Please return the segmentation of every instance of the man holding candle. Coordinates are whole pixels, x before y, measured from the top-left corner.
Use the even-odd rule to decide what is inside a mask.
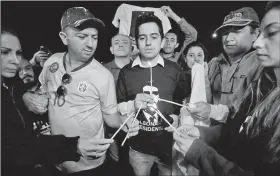
[[[167,122],[156,112],[154,108],[157,108],[170,123],[176,128],[178,125],[178,116],[172,115],[175,109],[173,104],[162,102],[150,102],[151,98],[153,100],[155,95],[167,100],[173,100],[173,94],[177,84],[177,80],[180,70],[179,66],[173,62],[162,58],[159,53],[164,44],[164,36],[161,21],[155,16],[151,14],[143,14],[138,17],[136,21],[136,29],[135,33],[137,46],[140,52],[139,56],[131,63],[125,66],[120,72],[117,87],[117,95],[118,103],[125,102],[130,102],[128,107],[128,112],[135,112],[142,105],[141,110],[137,118],[139,120],[140,126],[139,134],[133,137],[128,140],[130,146],[129,159],[135,174],[137,176],[149,175],[152,167],[155,162],[158,166],[160,175],[171,175],[172,148],[172,134],[173,128],[169,126]],[[134,99],[143,101],[135,101],[135,104],[131,103]],[[148,99],[148,103],[144,102]]]
[[[257,57],[256,51],[252,47],[254,42],[257,38],[259,34],[259,25],[260,23],[258,15],[252,7],[244,7],[231,12],[225,17],[222,25],[215,30],[214,34],[220,36],[223,48],[223,52],[219,56],[214,58],[209,62],[208,67],[209,67],[208,76],[210,83],[210,89],[211,95],[208,96],[211,97],[210,104],[202,102],[197,103],[197,108],[190,108],[191,116],[202,120],[211,118],[212,124],[214,125],[218,123],[215,119],[219,119],[219,121],[223,121],[231,124],[232,132],[234,135],[238,134],[241,125],[245,119],[241,115],[236,113],[240,108],[242,102],[245,97],[244,94],[249,84],[253,81],[259,78],[261,71],[262,73],[263,68],[256,59]],[[247,103],[244,108],[245,109],[243,113],[247,113],[254,107]]]
[[[71,161],[63,162],[58,166],[61,171],[72,176],[79,176],[96,175],[100,176],[109,175],[113,175],[106,169],[106,152],[113,140],[111,139],[104,139],[104,123],[114,128],[118,128],[121,122],[117,110],[117,105],[114,79],[111,73],[95,59],[94,55],[98,43],[99,31],[105,26],[103,22],[86,9],[82,7],[73,7],[68,9],[63,15],[61,21],[61,31],[59,35],[62,41],[68,48],[67,52],[53,54],[45,63],[39,78],[43,88],[50,97],[48,109],[52,134],[58,135],[62,134],[68,137],[78,136],[85,141],[93,141],[90,145],[85,142],[80,144],[81,156],[78,162]],[[130,136],[136,135],[139,128],[136,122],[132,127],[129,121],[124,130],[130,132]],[[95,157],[90,157],[85,152],[89,147]]]

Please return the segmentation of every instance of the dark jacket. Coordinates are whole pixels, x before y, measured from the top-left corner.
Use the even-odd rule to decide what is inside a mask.
[[[68,138],[64,136],[60,135],[54,136],[41,136],[37,138],[33,130],[33,123],[30,118],[23,116],[18,107],[14,97],[15,91],[15,86],[11,83],[4,85],[2,82],[1,89],[1,95],[2,93],[1,102],[1,151],[2,157],[1,161],[2,165],[2,171],[1,175],[6,176],[11,176],[26,175],[31,176],[36,175],[34,166],[38,164],[55,164],[70,160],[71,161],[77,161],[79,158],[79,154],[75,151],[77,151],[77,145],[78,137]]]

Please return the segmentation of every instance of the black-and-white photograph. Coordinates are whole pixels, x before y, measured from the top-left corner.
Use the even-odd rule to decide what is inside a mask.
[[[280,176],[280,1],[112,1],[1,1],[1,176],[18,176],[22,175],[35,176],[129,176]]]

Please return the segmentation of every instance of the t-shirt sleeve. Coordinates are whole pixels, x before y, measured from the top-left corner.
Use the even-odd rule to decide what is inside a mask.
[[[100,91],[100,96],[101,108],[102,112],[109,115],[109,114],[113,114],[117,112],[117,108],[116,93],[115,84],[114,79],[112,74],[108,71],[108,77],[107,81],[103,81],[105,82],[101,88]]]
[[[119,6],[116,12],[113,20],[112,23],[116,28],[119,28],[120,22],[120,21],[124,15],[123,14],[124,10],[123,12],[123,4]]]
[[[154,12],[155,16],[157,16],[162,22],[163,29],[163,33],[165,34],[172,28],[171,25],[171,24],[168,17],[162,12],[161,11],[160,9],[156,9]]]

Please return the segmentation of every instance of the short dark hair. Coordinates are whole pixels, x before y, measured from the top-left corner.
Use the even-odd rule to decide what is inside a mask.
[[[270,10],[273,8],[280,8],[280,2],[278,1],[269,1],[266,5],[265,10],[265,14]]]
[[[162,39],[164,37],[163,30],[162,22],[161,21],[158,17],[153,14],[148,13],[144,13],[144,14],[139,15],[136,20],[135,35],[136,43],[138,43],[137,41],[139,33],[139,26],[146,23],[152,22],[156,23],[157,27],[158,25],[160,35]]]
[[[169,30],[165,35],[168,33],[172,33],[176,35],[177,39],[177,43],[179,44],[178,48],[175,49],[177,49],[182,47],[183,44],[184,34],[181,32],[182,31],[175,27],[171,27],[173,28]]]
[[[170,33],[174,33],[176,36],[178,41],[179,38],[178,31],[173,28],[172,28],[165,34]]]

